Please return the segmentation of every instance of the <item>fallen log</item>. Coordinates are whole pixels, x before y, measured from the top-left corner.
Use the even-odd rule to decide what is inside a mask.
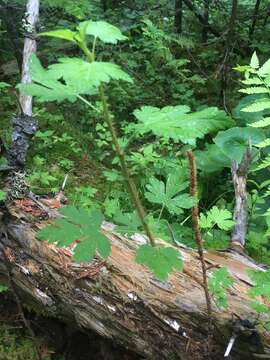
[[[13,281],[23,303],[47,315],[78,326],[85,331],[92,331],[148,359],[180,359],[184,360],[209,359],[222,359],[225,350],[233,331],[233,315],[244,320],[252,320],[257,317],[250,306],[250,299],[246,293],[252,284],[246,272],[249,269],[263,269],[245,256],[234,252],[224,252],[210,251],[205,254],[207,264],[211,267],[226,266],[235,282],[228,293],[229,308],[225,311],[217,308],[213,301],[214,319],[214,328],[210,355],[206,350],[207,338],[207,314],[204,293],[201,284],[201,268],[196,252],[184,247],[179,247],[185,263],[184,271],[171,274],[166,282],[158,281],[145,267],[134,262],[134,254],[139,242],[145,241],[142,236],[137,235],[129,239],[114,232],[113,227],[105,222],[103,232],[110,239],[112,247],[111,256],[105,261],[96,257],[91,263],[77,265],[72,260],[72,248],[60,249],[50,244],[35,240],[36,231],[43,226],[46,221],[40,221],[36,218],[29,219],[29,215],[13,204],[2,212],[1,244],[6,254],[0,253],[0,276],[2,281],[7,280],[7,271],[5,259],[8,259]],[[232,351],[232,359],[245,359],[270,358],[270,335],[261,328],[247,336],[238,336]]]

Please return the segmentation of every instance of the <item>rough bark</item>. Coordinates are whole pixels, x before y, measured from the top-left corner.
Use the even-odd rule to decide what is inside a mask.
[[[86,331],[91,330],[118,344],[134,351],[143,357],[151,359],[179,359],[185,360],[208,359],[222,359],[227,344],[232,334],[232,314],[251,320],[256,317],[250,307],[250,300],[247,293],[251,283],[246,273],[248,269],[261,268],[247,258],[234,252],[205,252],[205,260],[210,267],[227,266],[234,280],[234,286],[228,291],[229,311],[218,311],[213,301],[213,319],[214,327],[212,354],[206,354],[207,324],[207,312],[203,288],[201,284],[201,267],[196,253],[183,247],[179,248],[185,263],[184,271],[171,274],[167,282],[160,282],[142,266],[134,262],[134,251],[143,238],[137,235],[131,240],[116,234],[108,224],[104,224],[103,231],[111,241],[112,249],[110,257],[105,261],[97,258],[89,264],[79,265],[71,261],[72,248],[59,249],[52,245],[35,240],[36,230],[44,225],[35,218],[29,219],[29,212],[22,212],[18,201],[16,206],[12,204],[2,217],[1,242],[12,271],[12,278],[22,301],[37,310],[48,315],[77,325]],[[265,354],[270,348],[270,335],[260,330],[260,332],[244,337],[239,336],[233,348],[233,359],[254,359],[254,353]],[[7,276],[3,253],[0,253],[0,271],[1,281],[5,280]]]
[[[10,166],[13,167],[23,168],[25,164],[30,140],[37,130],[37,124],[35,120],[32,116],[32,96],[21,93],[19,98],[19,102],[21,109],[21,113],[13,118],[11,122],[13,131],[12,132],[12,145],[8,152],[8,161]],[[25,15],[24,22],[25,38],[24,43],[23,58],[21,82],[25,84],[31,83],[30,64],[30,60],[33,53],[35,53],[37,48],[35,36],[36,27],[39,16],[39,0],[28,0]]]
[[[36,52],[36,46],[37,48],[35,36],[36,27],[39,17],[39,0],[28,0],[26,10],[25,16],[25,20],[26,24],[24,24],[25,30],[25,35],[23,55],[22,76],[21,83],[31,83],[31,77],[29,68],[31,55]],[[32,96],[27,95],[23,94],[20,94],[20,103],[24,114],[29,115],[27,116],[32,116]]]

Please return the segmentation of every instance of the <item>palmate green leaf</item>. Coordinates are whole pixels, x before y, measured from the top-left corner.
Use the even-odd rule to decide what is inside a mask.
[[[96,88],[103,82],[108,83],[112,80],[121,80],[126,81],[132,83],[131,77],[126,73],[117,65],[112,63],[104,62],[95,62],[91,63],[87,62],[82,59],[78,58],[59,58],[59,63],[55,64],[49,66],[49,71],[51,75],[57,79],[63,78],[65,82],[75,88],[78,93],[86,93],[88,88]]]
[[[134,111],[135,117],[139,120],[139,124],[136,126],[137,130],[142,134],[149,132],[153,132],[156,135],[165,139],[169,139],[170,138],[176,141],[181,141],[184,143],[190,143],[194,144],[194,141],[198,138],[202,138],[207,134],[222,129],[226,129],[232,125],[232,120],[224,112],[213,107],[204,109],[190,114],[190,107],[183,105],[179,105],[177,106],[168,106],[161,109],[150,106],[145,106],[140,109]]]
[[[224,267],[213,271],[208,281],[208,286],[210,291],[214,297],[218,306],[221,308],[227,308],[228,306],[226,291],[227,290],[232,286],[233,282],[233,281],[227,269],[227,268]]]
[[[49,71],[43,68],[38,58],[33,54],[30,61],[30,66],[31,78],[34,83],[28,84],[21,84],[17,85],[20,91],[26,94],[37,97],[40,102],[53,101],[60,102],[67,99],[72,102],[76,101],[77,94],[75,89],[57,80],[56,76]]]
[[[20,84],[16,86],[22,93],[36,97],[39,102],[49,102],[54,101],[61,102],[67,100],[73,103],[77,99],[75,91],[67,86],[62,84],[56,80],[55,82],[51,82],[51,87],[49,87],[37,84]]]
[[[71,102],[75,102],[78,96],[87,94],[90,95],[97,93],[97,87],[103,82],[107,83],[111,80],[122,80],[132,82],[132,80],[129,75],[122,71],[118,65],[104,62],[98,62],[90,63],[78,58],[69,58],[59,59],[60,63],[49,66],[48,70],[43,68],[38,58],[33,54],[30,64],[31,76],[34,83],[30,84],[19,84],[18,87],[24,93],[37,97],[38,100],[42,102],[51,101],[56,101],[60,102],[64,100],[68,100]],[[66,81],[64,84],[62,80]]]
[[[165,208],[172,214],[178,215],[183,213],[183,209],[188,209],[192,207],[195,203],[195,199],[187,193],[178,194],[187,188],[189,184],[188,181],[179,182],[179,177],[174,174],[170,174],[167,179],[166,184],[154,177],[150,179],[149,183],[146,187],[145,197],[152,203],[158,204]]]
[[[254,298],[260,297],[263,296],[269,303],[270,299],[270,270],[264,271],[249,270],[248,272],[249,276],[254,283],[254,285],[249,291],[249,295]]]
[[[201,228],[203,228],[210,229],[216,225],[217,226],[222,230],[229,230],[235,223],[232,219],[232,215],[228,210],[224,209],[220,209],[216,206],[214,206],[208,211],[206,215],[202,214],[200,216],[200,224]]]
[[[253,301],[251,305],[254,310],[259,314],[268,313],[269,311],[269,310],[268,306],[264,304],[259,301]]]
[[[153,247],[149,245],[142,245],[137,251],[135,260],[138,264],[142,264],[148,267],[154,274],[158,279],[163,280],[167,280],[169,273],[175,270],[181,271],[183,267],[183,264],[180,252],[175,249],[171,247]]]
[[[98,38],[105,43],[110,43],[115,44],[119,41],[126,40],[127,38],[126,36],[122,35],[121,30],[116,27],[104,21],[87,21],[80,23],[80,24],[78,28],[79,31],[83,31],[83,33],[87,35],[91,35],[97,38]]]
[[[78,209],[72,206],[68,206],[60,210],[64,218],[58,219],[38,232],[37,237],[40,240],[46,240],[60,247],[66,247],[77,241],[78,243],[74,250],[74,260],[77,262],[91,262],[97,251],[100,256],[105,258],[109,256],[110,252],[110,245],[109,241],[101,231],[101,225],[104,218],[102,214],[99,210],[94,210],[90,213],[83,209]]]
[[[62,29],[60,30],[56,30],[47,32],[43,32],[38,34],[40,36],[45,36],[62,39],[67,40],[73,42],[75,42],[75,37],[77,33],[72,31],[68,29]]]
[[[232,160],[234,160],[240,163],[244,154],[246,151],[248,142],[251,141],[251,145],[256,145],[265,139],[265,136],[262,130],[254,128],[248,127],[241,128],[239,127],[235,127],[228,130],[219,132],[217,136],[214,139],[215,144],[219,147],[222,152]]]
[[[142,224],[136,212],[130,213],[123,213],[119,210],[115,215],[113,220],[117,225],[117,231],[121,233],[128,234],[133,234],[137,232],[142,225]]]

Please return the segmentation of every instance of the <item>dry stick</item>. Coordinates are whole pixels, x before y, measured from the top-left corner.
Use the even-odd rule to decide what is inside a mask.
[[[8,282],[15,299],[16,304],[20,315],[25,327],[27,330],[33,342],[36,353],[37,358],[38,360],[42,360],[42,357],[39,349],[39,345],[38,343],[34,332],[29,321],[28,320],[25,316],[21,301],[18,294],[17,293],[16,289],[11,273],[11,267],[9,261],[5,252],[5,248],[4,248],[3,244],[1,244],[2,252],[6,269],[7,269]]]
[[[120,161],[122,174],[125,179],[127,184],[128,190],[142,224],[145,232],[149,239],[150,244],[155,247],[155,240],[147,223],[145,220],[146,214],[142,202],[141,202],[137,188],[130,174],[129,169],[126,162],[124,152],[119,143],[115,128],[113,122],[113,117],[110,111],[107,99],[102,84],[99,88],[99,93],[102,104],[103,110],[104,119],[107,124],[112,137],[112,142],[114,146],[117,155]],[[81,43],[81,48],[85,54],[87,58],[90,63],[94,61],[93,55],[85,45]]]
[[[210,331],[212,327],[212,310],[210,294],[208,289],[207,268],[206,263],[204,257],[203,246],[203,242],[200,229],[199,222],[199,207],[197,202],[192,209],[192,219],[193,227],[195,238],[197,245],[197,249],[201,265],[202,270],[203,282],[203,287],[205,295],[207,310],[209,324],[207,325]],[[188,151],[187,154],[190,170],[190,193],[197,201],[198,197],[197,174],[196,164],[194,156],[192,151]]]

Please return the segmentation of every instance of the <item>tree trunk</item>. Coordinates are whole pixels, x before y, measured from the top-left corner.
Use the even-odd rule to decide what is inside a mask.
[[[207,24],[209,24],[209,12],[210,4],[210,0],[204,0],[204,17],[206,21]],[[202,34],[202,40],[204,43],[207,42],[208,34],[208,25],[204,25],[203,27]]]
[[[101,0],[103,11],[104,12],[105,12],[109,9],[108,8],[107,0]]]
[[[210,32],[217,37],[220,37],[220,31],[210,24],[209,23],[202,13],[195,7],[194,2],[193,2],[190,0],[183,0],[185,4],[194,14],[203,25],[207,27],[209,32]]]
[[[106,261],[96,258],[90,263],[78,265],[71,261],[72,248],[60,249],[45,242],[40,242],[35,239],[35,230],[43,226],[34,216],[41,216],[33,211],[31,223],[29,219],[31,212],[23,212],[21,203],[17,201],[2,214],[1,247],[6,253],[0,252],[0,270],[1,282],[7,278],[7,267],[5,261],[8,261],[11,274],[17,292],[23,303],[45,314],[79,326],[85,331],[90,330],[148,359],[165,359],[198,360],[222,359],[223,355],[233,331],[232,314],[242,318],[251,320],[257,318],[250,306],[250,300],[246,293],[252,285],[246,273],[247,269],[262,269],[248,258],[234,252],[205,252],[205,259],[209,267],[226,266],[235,282],[228,293],[229,309],[225,311],[218,310],[213,301],[213,321],[214,327],[212,353],[207,353],[208,323],[200,264],[196,252],[182,247],[177,247],[184,260],[184,271],[171,274],[166,282],[159,281],[141,265],[134,263],[135,249],[144,238],[137,235],[131,240],[114,233],[110,224],[103,224],[103,232],[110,239],[112,247],[111,255]],[[265,354],[270,348],[270,334],[261,330],[248,336],[238,336],[232,351],[234,360],[253,359],[255,354]],[[32,209],[36,208],[33,202]]]
[[[25,30],[25,35],[23,55],[22,76],[21,83],[31,83],[30,69],[29,68],[31,55],[36,52],[36,41],[35,37],[36,27],[39,17],[39,0],[28,0],[26,9],[25,18],[24,17],[25,22],[24,26]],[[20,102],[22,110],[25,115],[32,116],[32,96],[27,95],[23,94],[20,94]]]
[[[179,34],[183,33],[182,32],[182,28],[183,12],[183,1],[181,0],[175,0],[175,13],[174,22],[175,32]]]
[[[255,29],[257,21],[259,10],[261,2],[261,0],[256,0],[256,2],[252,18],[252,23],[249,30],[249,39],[251,40],[253,36]]]
[[[8,153],[8,159],[9,165],[22,169],[25,165],[27,153],[29,146],[29,141],[36,131],[37,129],[37,124],[35,120],[32,116],[32,96],[21,94],[19,100],[21,108],[21,114],[12,119],[12,145]],[[28,0],[25,15],[24,22],[25,38],[24,42],[23,59],[21,82],[25,84],[31,83],[30,64],[31,55],[36,52],[37,45],[36,44],[35,33],[39,15],[39,0]],[[9,189],[11,194],[12,190],[13,189]],[[14,181],[12,183],[16,185]]]
[[[235,45],[234,41],[235,35],[235,26],[237,17],[238,7],[238,0],[232,0],[232,6],[230,18],[228,26],[227,34],[226,38],[224,55],[222,63],[220,67],[221,69],[221,83],[220,100],[221,104],[226,112],[228,112],[226,101],[226,92],[228,85],[228,73],[230,72],[229,68],[229,64],[231,56],[234,50]]]

